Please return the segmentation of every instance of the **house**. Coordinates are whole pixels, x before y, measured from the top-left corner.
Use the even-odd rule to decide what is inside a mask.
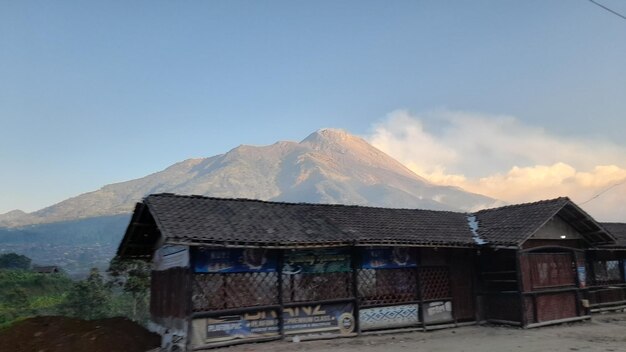
[[[150,259],[154,264],[151,293],[151,320],[167,335],[166,340],[179,341],[192,350],[242,342],[261,341],[296,335],[305,337],[352,336],[364,331],[388,328],[411,327],[426,329],[476,320],[474,285],[474,258],[477,247],[465,213],[336,205],[295,204],[246,200],[160,194],[148,196],[137,206],[118,252],[118,257]]]
[[[50,274],[59,273],[60,271],[59,267],[57,266],[33,266],[32,271],[37,272],[35,273]]]
[[[475,214],[478,224],[478,234],[488,245],[481,253],[480,259],[481,295],[486,320],[530,327],[586,319],[591,316],[582,301],[587,287],[587,267],[585,257],[586,251],[615,242],[615,238],[590,216],[566,197],[532,203],[521,204],[479,211]]]
[[[194,350],[297,336],[301,339],[354,336],[364,332],[383,329],[408,328],[427,330],[487,320],[530,327],[588,318],[589,311],[582,305],[586,284],[585,251],[614,243],[616,238],[567,198],[496,208],[469,214],[454,212],[338,205],[299,204],[253,200],[155,194],[138,203],[117,253],[118,257],[153,261],[151,292],[151,321],[164,337],[163,348],[170,348],[174,345]]]

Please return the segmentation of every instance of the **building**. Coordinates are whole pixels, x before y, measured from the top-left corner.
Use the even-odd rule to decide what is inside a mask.
[[[372,330],[401,328],[432,329],[486,320],[532,327],[546,324],[587,318],[589,313],[582,300],[586,284],[585,251],[602,246],[615,244],[615,237],[567,198],[492,209],[470,214],[440,211],[380,208],[356,206],[301,204],[158,194],[146,197],[136,208],[118,252],[118,257],[151,260],[153,264],[151,295],[151,319],[164,336],[164,348],[176,344],[195,350],[246,342],[271,340],[294,336],[302,339],[353,336]]]

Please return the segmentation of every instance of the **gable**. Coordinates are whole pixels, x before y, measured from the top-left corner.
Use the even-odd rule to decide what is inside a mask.
[[[573,227],[568,223],[558,216],[555,216],[541,227],[530,239],[553,240],[560,240],[564,239],[571,240],[578,240],[583,239],[583,236]]]

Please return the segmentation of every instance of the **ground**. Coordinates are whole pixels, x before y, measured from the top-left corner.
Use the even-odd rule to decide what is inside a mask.
[[[143,352],[159,346],[161,338],[156,334],[151,333],[141,326],[129,320],[122,318],[112,318],[87,321],[74,318],[55,316],[29,318],[15,323],[9,327],[0,329],[0,351],[5,352],[121,352]]]
[[[318,352],[326,351],[339,352],[393,352],[426,351],[434,352],[453,351],[478,352],[523,351],[569,351],[626,351],[626,313],[607,313],[594,316],[591,321],[580,322],[532,329],[524,329],[502,326],[469,326],[429,332],[416,332],[366,336],[320,341],[305,341],[296,343],[284,341],[234,346],[213,351],[244,352],[270,351],[281,352],[295,351]]]

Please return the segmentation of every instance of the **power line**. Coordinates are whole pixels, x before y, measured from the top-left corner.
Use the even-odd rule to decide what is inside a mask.
[[[625,20],[626,20],[626,16],[623,15],[601,4],[593,0],[588,0],[592,3],[616,15]]]
[[[626,179],[623,179],[623,180],[609,187],[595,195],[586,201],[581,203],[579,203],[579,205],[583,205],[599,197],[608,191],[616,187],[626,183]]]

